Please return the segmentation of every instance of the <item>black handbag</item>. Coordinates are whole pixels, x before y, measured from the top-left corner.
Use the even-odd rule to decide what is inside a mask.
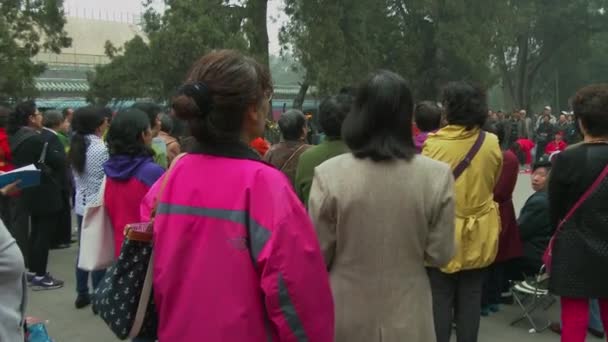
[[[122,340],[137,337],[157,340],[158,316],[154,302],[152,286],[153,278],[153,224],[157,206],[166,185],[172,168],[183,155],[179,155],[174,159],[173,163],[165,175],[156,199],[150,222],[141,224],[130,224],[125,227],[125,239],[123,243],[118,261],[109,269],[96,290],[93,299],[93,307],[118,338]]]
[[[142,337],[155,340],[157,336],[158,319],[154,303],[152,289],[152,277],[153,257],[151,225],[145,232],[135,231],[134,226],[128,225],[125,230],[125,238],[118,261],[109,269],[96,290],[93,299],[94,308],[118,338],[122,340],[129,338]]]

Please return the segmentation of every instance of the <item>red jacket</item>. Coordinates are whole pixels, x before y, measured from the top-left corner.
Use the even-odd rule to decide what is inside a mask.
[[[267,152],[270,148],[270,144],[263,138],[260,137],[255,139],[250,143],[250,146],[260,154],[260,156],[264,157]]]
[[[545,149],[545,154],[550,155],[555,152],[559,151],[563,151],[568,147],[567,143],[562,140],[558,142],[554,140],[548,143]]]
[[[499,247],[495,262],[503,262],[523,255],[523,248],[520,237],[512,196],[516,185],[519,172],[519,162],[516,155],[511,150],[503,152],[503,166],[501,175],[494,189],[494,201],[498,203],[499,207],[502,229],[499,238]]]
[[[12,157],[11,150],[9,144],[8,136],[4,128],[0,128],[0,171],[6,172],[10,171],[14,169],[14,165],[12,163]]]
[[[532,160],[531,151],[534,148],[535,144],[534,142],[528,139],[527,139],[521,138],[523,139],[518,139],[517,142],[524,153],[526,157],[526,163],[524,163],[528,165],[532,164]]]

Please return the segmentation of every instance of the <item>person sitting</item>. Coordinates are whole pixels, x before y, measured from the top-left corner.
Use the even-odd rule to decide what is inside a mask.
[[[306,143],[306,139],[308,131],[306,124],[307,120],[303,113],[299,110],[294,109],[284,113],[278,121],[279,128],[281,132],[281,141],[277,144],[273,145],[264,157],[264,161],[273,165],[287,176],[291,184],[294,185],[299,157],[311,146]]]
[[[537,274],[543,264],[542,260],[542,256],[548,245],[554,230],[550,222],[548,195],[546,190],[547,182],[551,168],[551,164],[548,159],[543,158],[534,165],[531,177],[531,184],[535,193],[529,197],[521,211],[518,221],[520,235],[523,245],[523,256],[520,263],[520,271],[527,276],[532,276]]]
[[[560,131],[555,134],[555,139],[547,144],[546,148],[545,149],[545,153],[546,155],[550,155],[558,151],[561,152],[567,149],[567,144],[563,139],[564,135],[563,131]]]
[[[441,125],[442,111],[437,105],[429,101],[424,101],[417,104],[415,108],[415,123],[419,130],[419,131],[415,136],[414,141],[417,153],[421,153],[425,142],[429,133],[433,133],[439,129]]]

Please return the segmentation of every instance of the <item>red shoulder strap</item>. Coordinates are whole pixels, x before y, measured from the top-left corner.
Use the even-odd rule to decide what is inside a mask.
[[[557,231],[561,230],[564,223],[571,218],[574,214],[580,207],[593,193],[601,184],[606,177],[608,177],[608,165],[606,165],[604,169],[592,184],[579,199],[572,207],[568,212],[565,217],[561,220],[557,228]]]

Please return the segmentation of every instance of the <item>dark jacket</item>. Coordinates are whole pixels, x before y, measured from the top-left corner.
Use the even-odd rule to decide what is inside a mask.
[[[542,265],[542,256],[546,250],[553,233],[554,229],[550,222],[549,215],[549,205],[547,192],[543,191],[539,191],[529,197],[521,211],[518,221],[520,236],[523,246],[523,256],[525,264],[534,270],[539,270]]]
[[[45,215],[55,213],[61,210],[64,205],[61,192],[63,182],[62,180],[66,173],[65,151],[58,138],[45,140],[45,135],[29,127],[22,127],[14,134],[10,136],[9,141],[13,155],[13,162],[16,168],[34,164],[42,170],[41,178],[41,182],[40,186],[23,189],[21,199],[33,215]],[[43,166],[38,163],[44,147],[45,141],[49,143],[47,149],[46,157]]]
[[[604,179],[603,183],[580,207],[557,234],[553,250],[552,270],[549,288],[551,292],[559,296],[579,298],[608,298],[608,273],[606,267],[608,260],[608,179]],[[608,144],[584,144],[560,153],[556,158],[549,184],[550,219],[553,227],[557,225],[597,178],[608,162]]]
[[[516,155],[512,151],[508,150],[503,153],[503,165],[502,172],[494,191],[494,200],[499,204],[499,208],[502,228],[499,238],[499,247],[495,262],[502,262],[522,256],[522,245],[519,232],[517,226],[515,211],[512,196],[516,185],[519,172],[519,162]]]

